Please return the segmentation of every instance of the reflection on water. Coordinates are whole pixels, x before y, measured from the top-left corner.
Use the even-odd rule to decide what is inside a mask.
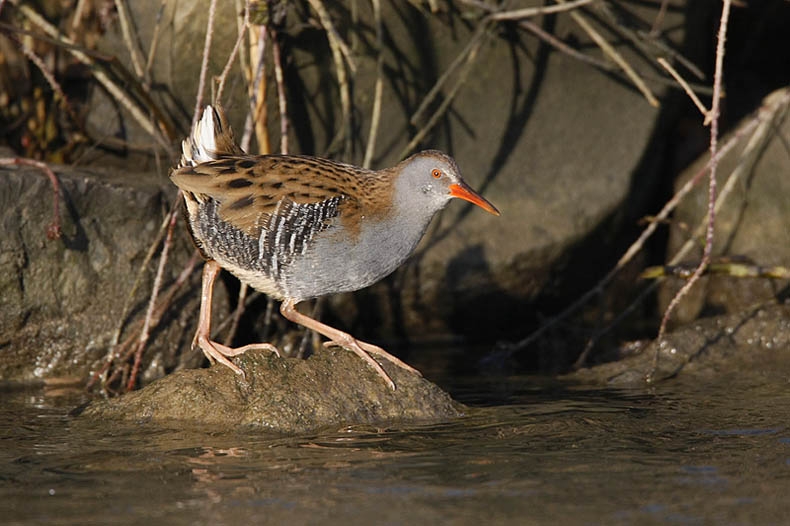
[[[338,523],[568,524],[699,523],[736,524],[786,523],[790,512],[790,394],[786,383],[764,382],[686,385],[678,381],[647,391],[586,390],[537,385],[533,378],[511,378],[488,383],[478,380],[452,386],[456,398],[475,405],[464,419],[410,427],[351,427],[296,437],[269,436],[256,430],[200,428],[175,425],[166,429],[134,424],[93,426],[67,415],[80,399],[44,396],[41,392],[3,392],[0,410],[0,511],[5,523],[92,524],[155,522],[165,524],[315,524]]]

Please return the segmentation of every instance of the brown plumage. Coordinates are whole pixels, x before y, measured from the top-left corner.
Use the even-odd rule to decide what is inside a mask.
[[[277,351],[271,344],[258,344],[232,349],[210,340],[210,306],[214,280],[221,266],[251,286],[282,301],[281,312],[288,319],[314,330],[363,357],[394,389],[394,383],[370,354],[379,355],[407,370],[416,371],[375,345],[369,344],[297,312],[295,303],[314,297],[366,287],[394,271],[413,250],[434,214],[453,197],[463,198],[498,216],[497,209],[465,184],[453,159],[438,151],[421,152],[391,168],[373,171],[321,158],[293,155],[246,156],[237,145],[222,112],[209,107],[183,144],[183,157],[170,178],[184,193],[190,232],[207,261],[204,271],[200,321],[194,345],[199,346],[209,358],[219,361],[242,375],[242,371],[228,359],[254,347]]]

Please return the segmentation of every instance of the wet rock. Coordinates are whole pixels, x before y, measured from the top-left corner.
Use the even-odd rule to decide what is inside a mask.
[[[245,372],[245,379],[223,366],[176,372],[141,389],[118,398],[94,402],[82,412],[82,419],[119,419],[143,422],[164,423],[178,421],[216,425],[248,425],[283,433],[300,433],[324,427],[346,424],[432,421],[458,417],[464,409],[435,385],[421,377],[392,365],[385,360],[379,361],[397,385],[396,391],[391,390],[371,368],[351,352],[341,349],[325,349],[307,359],[281,358],[264,351],[249,351],[234,360]]]
[[[786,138],[790,133],[790,120],[787,116],[790,105],[790,89],[784,88],[768,96],[763,103],[763,108],[776,107],[776,112],[765,122],[762,134],[746,134],[739,138],[737,145],[722,160],[717,170],[719,192],[723,191],[726,182],[737,166],[741,177],[730,193],[725,206],[716,214],[714,257],[727,256],[748,264],[764,267],[787,266],[790,261],[790,209],[787,205],[790,192],[790,180],[787,176],[788,156]],[[789,281],[760,278],[745,278],[721,274],[717,274],[702,279],[680,303],[672,318],[677,324],[687,323],[701,315],[712,314],[736,313],[753,305],[772,300]],[[673,221],[668,254],[674,254],[689,237],[688,228],[694,229],[707,215],[707,199],[708,185],[703,181],[678,207]],[[664,310],[683,282],[673,279],[666,282],[660,293],[660,310]],[[706,153],[680,176],[676,184],[678,189],[704,167],[708,157]],[[698,243],[686,260],[695,264],[701,257],[701,243]],[[722,146],[731,138],[731,134],[718,141]]]
[[[63,377],[85,378],[98,368],[108,351],[139,270],[175,195],[168,182],[151,174],[105,172],[53,166],[61,182],[60,213],[63,236],[52,241],[46,237],[47,226],[52,222],[53,204],[51,183],[41,171],[29,168],[0,168],[0,268],[0,377],[2,381]],[[189,284],[175,296],[171,315],[152,332],[146,363],[156,364],[150,372],[154,377],[173,367],[199,364],[199,353],[180,354],[191,340],[197,310],[199,275],[196,271]],[[158,261],[155,257],[143,273],[143,279],[130,303],[131,307],[127,329],[144,311]],[[168,288],[194,251],[183,235],[178,235],[170,257],[170,265],[164,277],[163,286]]]
[[[790,304],[777,305],[773,304],[748,309],[739,313],[706,318],[667,334],[662,342],[653,341],[642,347],[637,354],[625,357],[619,361],[582,370],[566,376],[568,380],[612,386],[647,386],[646,379],[653,369],[653,359],[658,348],[657,366],[652,375],[652,382],[670,379],[679,376],[722,381],[728,378],[742,378],[749,375],[781,377],[785,381],[790,372]]]

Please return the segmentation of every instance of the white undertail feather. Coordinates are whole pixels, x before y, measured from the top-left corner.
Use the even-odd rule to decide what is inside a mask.
[[[195,125],[191,133],[182,143],[182,155],[179,167],[194,166],[201,163],[217,159],[217,146],[216,137],[220,130],[220,126],[217,120],[218,118],[213,108],[210,105],[205,107],[202,117]]]

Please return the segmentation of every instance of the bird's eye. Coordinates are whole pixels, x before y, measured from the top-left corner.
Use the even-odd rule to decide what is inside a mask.
[[[433,169],[431,173],[431,174],[433,178],[438,179],[442,176],[442,171],[439,169]]]

